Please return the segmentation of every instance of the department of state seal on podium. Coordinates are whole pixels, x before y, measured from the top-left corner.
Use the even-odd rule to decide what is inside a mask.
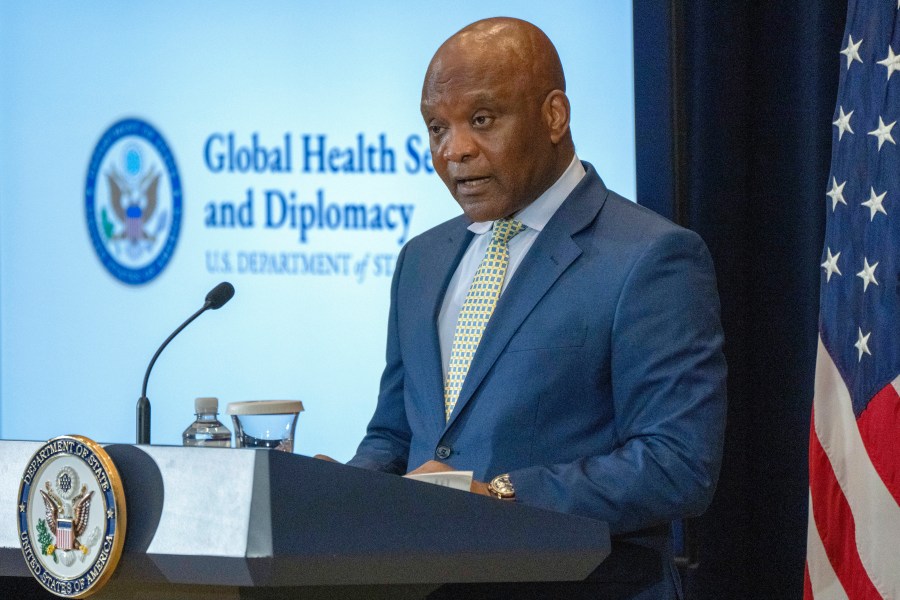
[[[99,444],[83,436],[71,435],[54,438],[39,448],[31,458],[22,476],[18,498],[17,516],[19,539],[25,561],[36,580],[49,591],[61,597],[84,598],[99,590],[110,578],[121,556],[126,531],[126,510],[123,484],[113,461]]]

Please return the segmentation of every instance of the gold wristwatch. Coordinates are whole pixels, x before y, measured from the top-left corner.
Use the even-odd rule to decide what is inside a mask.
[[[501,500],[515,500],[515,489],[511,482],[508,474],[501,474],[491,480],[488,485],[488,491]]]

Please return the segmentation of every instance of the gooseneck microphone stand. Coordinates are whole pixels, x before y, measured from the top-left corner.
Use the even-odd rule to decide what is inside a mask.
[[[207,294],[204,305],[173,332],[163,343],[152,357],[144,376],[141,395],[136,405],[136,444],[150,444],[151,416],[151,409],[150,402],[146,394],[149,375],[156,361],[163,350],[177,334],[204,312],[209,309],[217,310],[234,296],[234,287],[229,282],[222,282]]]

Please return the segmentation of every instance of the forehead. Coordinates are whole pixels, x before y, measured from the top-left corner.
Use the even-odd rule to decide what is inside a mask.
[[[476,56],[458,53],[447,56],[437,55],[429,67],[422,89],[421,108],[423,112],[447,105],[465,105],[481,103],[501,102],[525,94],[528,87],[524,69],[514,69],[514,62],[508,58],[487,53]]]

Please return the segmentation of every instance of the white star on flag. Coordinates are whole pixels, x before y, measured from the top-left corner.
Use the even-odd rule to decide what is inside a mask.
[[[871,213],[870,218],[870,222],[873,221],[876,213],[880,212],[887,215],[887,213],[883,206],[883,201],[887,192],[883,192],[881,195],[876,195],[874,188],[870,187],[870,200],[860,203],[864,206],[868,207]]]
[[[862,60],[859,54],[859,48],[863,40],[860,40],[854,44],[852,36],[850,34],[848,45],[840,53],[845,55],[847,59],[847,68],[849,69],[854,60],[858,61],[862,63]]]
[[[862,329],[858,328],[858,340],[854,345],[858,350],[858,361],[861,361],[863,354],[869,354],[871,357],[871,353],[867,345],[871,332],[867,334],[863,335],[861,330]]]
[[[878,285],[876,278],[875,280],[874,272],[879,263],[877,262],[872,265],[868,265],[867,257],[864,257],[864,263],[863,270],[856,274],[864,281],[864,293],[867,289],[869,284],[871,283]]]
[[[839,141],[841,140],[844,132],[849,131],[852,135],[854,132],[850,125],[850,119],[854,111],[852,109],[849,113],[845,114],[842,105],[839,108],[840,113],[838,119],[832,123],[838,127],[839,137]]]
[[[876,63],[887,67],[887,80],[889,81],[893,72],[900,69],[900,55],[895,55],[890,45],[888,48],[888,56],[884,59]]]
[[[880,115],[879,117],[879,127],[872,131],[868,132],[868,135],[872,135],[878,138],[878,150],[880,150],[885,140],[889,141],[893,144],[897,145],[890,132],[893,127],[896,123],[896,120],[888,125],[885,125]]]
[[[838,203],[847,204],[843,196],[843,189],[846,184],[846,180],[840,184],[837,184],[836,180],[833,176],[833,182],[832,187],[830,191],[825,194],[832,199],[833,205],[833,213],[836,208]]]
[[[825,262],[823,262],[821,266],[826,269],[826,282],[830,282],[831,275],[835,273],[841,276],[843,276],[837,265],[838,257],[839,259],[841,253],[839,251],[836,255],[832,255],[830,248],[827,248],[827,258]]]

